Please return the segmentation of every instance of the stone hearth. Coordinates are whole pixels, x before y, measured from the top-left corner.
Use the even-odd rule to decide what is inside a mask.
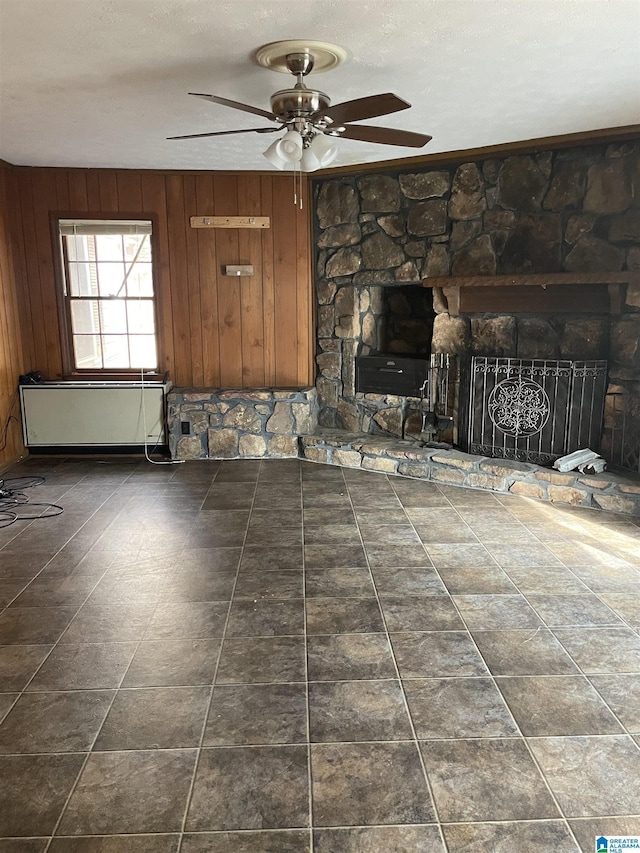
[[[640,516],[640,482],[608,471],[595,475],[583,475],[578,472],[562,473],[532,464],[505,459],[496,459],[473,455],[454,450],[449,451],[423,447],[415,442],[337,429],[319,429],[315,435],[301,437],[301,456],[310,461],[399,475],[444,484],[515,495],[559,504],[592,508],[636,516]]]

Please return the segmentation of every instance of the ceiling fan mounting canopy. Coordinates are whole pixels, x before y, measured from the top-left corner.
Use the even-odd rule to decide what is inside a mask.
[[[313,68],[314,74],[325,72],[336,68],[349,58],[347,51],[337,45],[326,42],[314,40],[281,40],[264,45],[257,49],[254,55],[255,61],[263,67],[283,73],[298,73],[291,69],[288,58],[294,54],[304,54],[313,56]]]
[[[355,99],[332,106],[329,96],[321,90],[307,87],[303,79],[313,71],[327,70],[340,64],[348,56],[344,50],[336,46],[321,42],[284,41],[265,45],[256,52],[256,61],[264,67],[291,74],[298,79],[294,87],[275,92],[270,99],[271,112],[252,106],[213,95],[201,93],[188,93],[215,103],[266,118],[279,126],[186,135],[169,139],[201,138],[248,132],[268,133],[286,130],[288,134],[296,134],[295,150],[288,158],[286,146],[273,144],[264,154],[281,169],[289,162],[306,162],[311,169],[328,163],[328,153],[324,159],[304,155],[309,149],[320,152],[319,138],[323,135],[375,143],[411,147],[422,147],[432,138],[428,135],[386,127],[350,124],[361,120],[389,114],[410,108],[411,104],[391,92]],[[269,154],[275,148],[273,156]]]
[[[314,66],[314,56],[307,51],[291,53],[286,55],[286,63],[288,71],[295,76],[300,76],[304,77],[312,71]]]

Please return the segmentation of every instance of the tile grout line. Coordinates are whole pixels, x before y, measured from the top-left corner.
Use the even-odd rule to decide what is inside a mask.
[[[124,681],[129,670],[134,657],[142,642],[146,629],[142,633],[142,635],[136,643],[136,647],[133,652],[129,663],[125,669],[117,687],[115,688],[103,688],[113,690],[113,696],[100,725],[98,728],[83,762],[67,796],[59,816],[49,837],[43,853],[48,853],[51,845],[55,837],[56,832],[62,821],[71,799],[79,784],[81,778],[92,754],[94,754],[93,749],[97,741],[109,713],[112,708],[121,686]],[[71,623],[65,628],[60,637],[52,649],[47,657],[48,659],[49,656],[58,645],[66,645],[60,643],[61,638],[65,634]],[[41,667],[38,667],[38,670],[34,674],[28,683],[32,683],[31,682]],[[105,570],[105,573],[100,577],[102,578],[108,572],[111,566]],[[117,488],[110,496],[111,497],[117,492]],[[91,595],[93,591],[86,598],[84,604]],[[76,613],[77,614],[83,605],[82,604]],[[127,477],[124,482],[128,480],[132,474],[130,474],[128,479]],[[98,508],[99,509],[102,507],[106,501]],[[75,754],[85,754],[81,752]],[[67,755],[71,753],[63,753]],[[110,525],[104,529],[106,530]],[[109,498],[105,499],[109,501]],[[92,549],[89,549],[88,553]],[[45,754],[51,754],[50,752]],[[151,617],[150,615],[149,622]]]
[[[633,735],[622,722],[606,700],[592,683],[589,676],[567,648],[556,635],[553,629],[544,621],[543,617],[537,614],[543,625],[560,645],[565,653],[576,667],[579,675],[588,682],[597,693],[599,697],[621,727],[624,732],[613,734],[614,733],[594,735],[595,734],[576,735],[538,736],[547,738],[554,737],[560,738],[573,737],[580,737],[585,738],[589,737],[606,738],[625,736],[630,737],[632,742],[640,749],[640,745],[635,742]],[[528,737],[523,735],[526,742],[530,739],[535,739],[535,737]],[[602,673],[592,673],[592,677],[596,677]],[[610,674],[615,675],[624,674],[624,673],[615,672]]]
[[[413,718],[410,709],[403,680],[401,677],[394,647],[387,627],[386,618],[379,601],[380,609],[384,623],[390,648],[403,697],[406,711],[408,715],[414,738],[415,745],[418,753],[423,772],[433,804],[438,827],[443,846],[445,853],[449,848],[440,816],[435,796],[420,747],[420,743],[418,739]],[[434,570],[447,591],[447,596],[452,602],[452,598],[448,590],[436,568],[434,563],[430,556],[428,550],[422,541],[419,536],[421,545]],[[416,534],[418,536],[413,520],[408,514],[404,505],[394,489],[393,489],[401,504],[409,523]],[[372,579],[378,597],[377,586],[372,572]],[[436,487],[443,497],[448,500],[446,496],[436,484]],[[460,516],[455,506],[451,505],[458,516]],[[390,483],[392,487],[394,483]]]
[[[608,740],[615,738],[628,737],[624,732],[613,735],[606,734],[590,735],[524,736],[518,733],[510,736],[492,735],[487,737],[478,735],[470,737],[461,736],[418,738],[418,742],[428,742],[448,743],[458,741],[470,741],[479,742],[502,741],[516,742],[520,737],[528,741],[545,740],[587,739]],[[414,744],[414,739],[410,736],[391,740],[386,739],[342,740],[326,740],[314,742],[311,745],[328,746],[347,746],[356,744],[378,745]],[[113,753],[133,753],[142,751],[146,752],[163,753],[181,751],[194,751],[198,748],[194,746],[173,746],[171,747],[136,747],[105,749],[92,751],[92,755],[105,755]],[[251,744],[220,744],[204,747],[207,751],[222,751],[240,748],[244,750],[263,749],[267,746],[286,747],[305,745],[288,741]],[[32,757],[86,755],[84,750],[73,750],[65,752],[41,752],[1,753],[2,757]],[[547,818],[531,818],[531,820],[538,820]],[[461,821],[441,821],[444,823]],[[297,827],[299,830],[307,827]],[[172,833],[180,830],[171,830]],[[295,827],[283,827],[294,829]]]
[[[614,718],[622,728],[624,733],[633,739],[633,734],[629,732],[627,728],[623,723],[607,701],[592,683],[589,674],[585,672],[582,667],[561,640],[556,635],[554,628],[557,630],[577,629],[582,630],[596,630],[600,627],[605,627],[618,630],[625,626],[634,630],[621,619],[622,624],[619,626],[614,625],[610,626],[588,626],[584,625],[580,626],[550,626],[541,614],[536,610],[535,606],[530,603],[526,593],[520,593],[527,602],[528,606],[532,608],[544,627],[559,644],[576,668],[579,675],[589,683],[597,693],[599,697],[603,702]],[[624,674],[616,671],[609,673],[591,673],[591,676],[596,677],[603,674],[615,675]],[[601,601],[600,596],[595,593],[590,589],[588,594],[594,594],[602,604],[608,607],[607,603]],[[573,574],[572,568],[566,565],[567,564],[562,563],[563,568],[565,568]],[[586,593],[577,593],[576,597],[582,597]],[[598,735],[602,737],[610,737],[615,735],[610,734],[608,735]],[[619,618],[615,612],[610,608],[609,608],[615,617]],[[597,735],[581,735],[581,737],[592,737]],[[505,677],[523,677],[521,676],[502,676]],[[565,677],[578,677],[568,675]],[[550,678],[554,676],[546,676]]]
[[[539,618],[543,618],[534,604],[529,600],[529,596],[535,595],[556,597],[557,596],[581,598],[587,598],[590,596],[595,596],[600,604],[607,608],[617,622],[608,623],[586,624],[562,624],[551,626],[547,624],[548,630],[572,628],[589,630],[606,628],[611,629],[627,628],[631,630],[635,633],[636,629],[623,617],[617,614],[613,608],[601,599],[600,595],[588,589],[584,592],[575,593],[555,592],[547,592],[543,593],[533,592],[523,592],[518,585],[518,582],[511,579],[520,594],[524,597],[531,608],[535,611]],[[572,571],[568,566],[562,566],[569,571]],[[508,572],[504,568],[503,571]]]
[[[520,726],[511,711],[496,681],[495,677],[476,643],[472,633],[468,626],[452,595],[451,597],[452,603],[466,628],[473,643],[477,651],[487,668],[488,676],[501,699],[514,724],[515,728],[542,780],[559,814],[576,846],[577,852],[581,849],[576,837],[566,815],[553,791],[541,766],[535,756],[526,737],[522,733]]]
[[[454,599],[453,595],[449,594],[450,599],[452,604],[466,628],[470,638],[487,670],[488,676],[491,681],[507,712],[513,721],[515,728],[540,775],[541,778],[558,811],[558,812],[575,844],[578,851],[580,850],[580,846],[570,825],[555,795],[550,786],[545,774],[543,772],[519,726],[496,682],[495,678],[475,641],[466,621],[459,609]],[[449,848],[444,837],[444,832],[441,828],[442,835],[445,842],[445,850]],[[436,572],[442,581],[440,574],[434,566]],[[401,684],[404,692],[404,687],[401,680]],[[485,740],[480,737],[479,740]],[[507,740],[514,740],[510,738]],[[441,827],[440,819],[439,823]],[[497,739],[502,740],[502,738]]]
[[[58,647],[65,644],[61,643],[62,638],[66,633],[72,623],[77,616],[80,610],[86,603],[93,591],[100,581],[109,570],[109,567],[107,567],[90,591],[83,602],[78,605],[74,615],[64,629],[45,657],[36,669],[22,689],[18,694],[15,701],[11,706],[9,710],[2,718],[3,722],[7,719],[8,715],[16,706],[20,699],[31,694],[27,692],[28,688],[49,658]],[[117,694],[117,688],[95,688],[95,690],[114,690],[113,696],[95,736],[88,752],[75,780],[68,797],[66,800],[43,853],[47,853],[51,843],[56,829],[59,824],[66,809],[71,796],[77,785],[99,733],[114,702]],[[116,489],[96,509],[88,519],[86,519],[76,533],[78,533],[95,515],[115,493]],[[65,546],[62,546],[43,567],[36,577],[38,577],[46,567]],[[79,565],[91,551],[90,548],[80,561]],[[48,692],[72,692],[70,691],[61,690],[59,691],[45,691]],[[38,691],[32,691],[33,695],[37,695]],[[66,544],[74,538],[70,537]],[[124,674],[121,683],[124,678]]]
[[[311,738],[310,702],[309,691],[308,637],[307,624],[307,615],[306,604],[307,600],[306,583],[306,548],[304,510],[304,482],[302,465],[300,467],[300,494],[302,541],[303,591],[303,615],[304,637],[305,685],[306,711],[307,749],[307,773],[308,795],[309,839],[309,853],[314,853],[314,824],[313,801],[313,784]]]
[[[93,591],[89,592],[85,601],[80,604],[76,613],[68,624],[63,630],[59,638],[54,644],[23,687],[17,694],[15,701],[2,719],[4,721],[7,717],[9,712],[13,710],[20,699],[26,696],[55,693],[84,692],[110,690],[115,688],[77,688],[67,689],[61,688],[57,690],[28,691],[28,688],[54,651],[60,646],[71,645],[61,643],[61,640],[81,609],[86,603]],[[23,645],[49,645],[47,644],[34,643],[32,644],[11,644],[19,647]]]
[[[62,546],[49,558],[45,564],[26,584],[15,597],[3,607],[0,610],[0,616],[4,615],[10,607],[23,592],[40,577],[50,563],[71,543],[75,536],[79,534],[81,530],[85,527],[104,506],[117,491],[117,488],[109,496],[105,498],[99,506],[89,515],[72,536],[70,536]],[[36,519],[35,517],[31,522],[31,523],[25,526],[13,539],[8,541],[13,541],[26,530],[35,523]],[[77,484],[75,484],[63,492],[58,500],[62,500]],[[83,556],[77,565],[81,563],[91,551],[93,546],[91,546]],[[82,602],[78,608],[82,606],[86,602]],[[5,546],[0,551],[0,557],[3,550]],[[96,584],[97,584],[102,577],[102,574]],[[68,605],[59,605],[63,607]],[[106,568],[105,572],[109,570]],[[88,598],[91,593],[89,593]]]
[[[131,693],[139,691],[160,689],[168,691],[184,689],[186,687],[196,687],[209,686],[205,683],[190,685],[170,685],[154,684],[119,687],[97,687],[51,688],[28,691],[25,696],[38,696],[65,693],[65,694],[101,692],[105,690],[117,689]],[[494,676],[501,679],[526,680],[541,677],[554,680],[584,678],[589,680],[600,677],[623,676],[638,677],[638,670],[625,672],[571,673],[549,674],[512,674]],[[480,675],[429,675],[403,676],[403,681],[422,681],[437,680],[441,681],[476,680],[486,679],[486,674]],[[267,682],[242,681],[218,682],[219,686],[247,686],[264,683],[273,684],[305,684],[305,680],[281,681],[276,680]],[[234,640],[287,638],[298,639],[303,635],[270,635],[262,637],[251,635],[229,638]],[[310,679],[309,684],[350,683],[353,678]],[[359,632],[351,634],[344,632],[339,634],[319,635],[310,635],[316,637],[354,636],[352,637],[378,636],[380,632],[372,633]],[[408,633],[415,634],[435,633],[439,634],[454,633],[468,634],[468,631],[459,629],[458,631],[406,632],[389,632],[392,637]],[[383,682],[395,680],[395,676],[380,676],[372,679],[354,679],[367,681],[371,680]],[[218,637],[201,637],[183,638],[187,642],[202,640],[222,640]],[[0,695],[15,695],[20,691],[3,691]],[[112,645],[132,645],[139,641],[133,640],[128,643],[121,643]],[[138,642],[164,642],[164,640],[142,640]],[[640,734],[640,732],[631,732],[632,737]]]
[[[421,751],[416,731],[399,670],[384,612],[382,608],[375,579],[364,544],[360,527],[346,479],[347,492],[358,530],[361,545],[368,568],[387,642],[396,675],[398,685],[402,696],[404,708],[412,734],[412,742],[417,753],[427,791],[429,795],[444,852],[449,850],[444,834],[437,804]],[[389,480],[385,477],[394,492],[393,487]],[[404,506],[400,500],[404,512]],[[426,549],[422,546],[426,554]]]
[[[566,653],[577,668],[579,674],[591,684],[588,678],[588,676],[578,664],[574,658],[562,643],[556,635],[552,627],[549,626],[535,607],[529,600],[528,595],[530,594],[534,595],[537,593],[523,593],[515,580],[513,580],[509,574],[508,569],[501,565],[497,558],[494,558],[499,568],[507,575],[529,607],[531,607],[536,615],[541,621],[545,627],[561,646]],[[630,625],[623,618],[618,616],[609,605],[601,599],[599,594],[596,593],[587,586],[581,578],[575,574],[570,566],[566,565],[562,559],[560,558],[549,548],[545,544],[536,534],[534,534],[540,545],[550,552],[560,564],[559,568],[563,568],[569,571],[573,577],[585,586],[585,593],[576,593],[578,597],[588,594],[595,595],[602,604],[604,604],[621,623],[620,627],[625,626],[632,630],[636,630]],[[595,687],[594,688],[598,693],[598,695],[602,700],[608,709],[613,715],[616,720],[623,729],[624,733],[632,737],[633,741],[633,736],[629,732],[617,715]],[[481,654],[479,649],[467,624],[459,610],[452,594],[451,596],[451,600],[458,611],[472,640],[478,651]],[[576,627],[579,628],[592,628],[595,626],[555,626],[561,629]],[[487,668],[493,680],[494,677],[487,666]],[[437,567],[434,568],[440,577],[441,577]],[[616,628],[619,626],[613,625],[608,627]],[[494,681],[494,686],[499,690],[498,686]],[[563,594],[561,593],[547,593],[550,594]],[[481,655],[483,662],[485,658]],[[519,566],[515,566],[514,568],[519,568]],[[411,523],[413,524],[413,522],[410,518]],[[500,694],[502,696],[501,691]]]
[[[77,788],[85,769],[92,754],[93,749],[110,711],[117,695],[118,689],[123,682],[133,659],[141,641],[139,640],[127,667],[124,671],[117,688],[113,690],[113,695],[101,724],[98,728],[83,762],[67,796],[45,847],[43,853],[48,853],[55,836],[56,832],[62,821],[72,797]]]
[[[238,559],[235,578],[229,601],[228,608],[212,679],[207,706],[204,717],[191,780],[186,799],[184,812],[179,833],[179,841],[177,849],[177,853],[182,850],[188,815],[191,806],[197,773],[200,763],[208,720],[211,710],[217,678],[218,670],[229,623],[234,597],[235,590],[240,572],[240,567],[249,528],[249,522],[255,501],[255,496],[259,479],[259,471],[255,481],[252,500],[242,545]],[[215,483],[222,466],[219,466],[213,479],[211,485]]]
[[[631,738],[632,742],[640,749],[640,732],[630,732],[628,728],[622,721],[617,713],[613,709],[611,705],[598,689],[596,685],[592,683],[592,678],[596,678],[604,674],[600,673],[589,675],[582,673],[583,676],[595,691],[618,723],[622,727],[623,732],[616,735],[612,734],[606,735],[587,735],[590,737],[608,737],[625,735]],[[636,673],[611,673],[614,675],[629,675],[633,676]]]
[[[60,814],[55,824],[43,853],[48,853],[57,831],[63,819],[72,797],[77,789],[84,772],[91,756],[95,745],[98,739],[108,715],[112,708],[121,686],[124,680],[142,640],[143,639],[139,639],[127,666],[124,671],[119,681],[118,685],[113,691],[113,695],[102,721],[95,734],[90,745],[83,762],[61,810]]]

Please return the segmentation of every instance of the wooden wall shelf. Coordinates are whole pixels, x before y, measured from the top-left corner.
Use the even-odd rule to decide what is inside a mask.
[[[627,284],[640,284],[640,272],[626,272],[524,274],[516,275],[431,277],[422,281],[423,287],[440,289],[447,302],[449,313],[456,316],[462,313],[569,313],[620,314],[625,296],[620,287]],[[578,294],[575,290],[576,285],[581,286]]]
[[[270,228],[270,217],[266,216],[190,216],[190,225],[192,228],[233,229],[241,229]]]

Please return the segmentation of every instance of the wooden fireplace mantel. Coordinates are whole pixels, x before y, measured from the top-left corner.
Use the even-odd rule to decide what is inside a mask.
[[[430,277],[422,281],[423,287],[440,289],[447,302],[449,314],[494,312],[499,313],[601,313],[619,314],[622,309],[624,297],[622,286],[629,284],[640,284],[640,272],[625,271],[592,273],[574,272],[535,274]],[[575,285],[581,285],[579,293],[574,290]]]

